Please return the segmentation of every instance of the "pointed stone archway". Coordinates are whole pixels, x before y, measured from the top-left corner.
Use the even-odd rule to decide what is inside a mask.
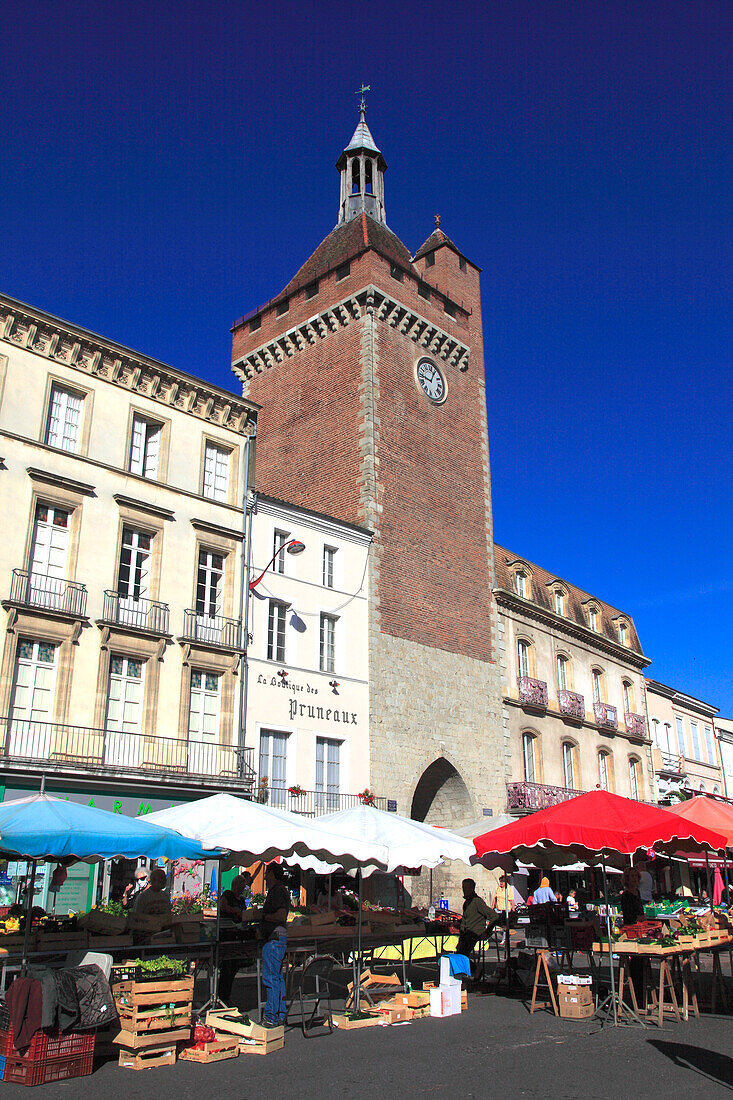
[[[445,757],[439,757],[423,773],[416,786],[413,796],[410,815],[413,819],[448,828],[456,828],[471,823],[475,816],[472,801],[466,784],[459,772]]]

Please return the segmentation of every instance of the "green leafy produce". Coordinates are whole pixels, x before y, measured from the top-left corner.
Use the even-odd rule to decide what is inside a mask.
[[[184,974],[186,965],[184,961],[166,956],[161,956],[144,960],[139,958],[135,960],[133,964],[142,970],[147,973],[155,973],[163,971],[172,971],[177,974]]]

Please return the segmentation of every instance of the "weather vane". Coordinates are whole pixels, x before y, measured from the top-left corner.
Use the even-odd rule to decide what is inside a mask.
[[[435,227],[437,230],[440,226],[441,216],[440,214],[436,214],[434,215],[435,221]]]
[[[362,83],[361,88],[354,93],[361,96],[360,107],[360,112],[366,112],[367,105],[364,97],[364,93],[370,90],[370,86]]]

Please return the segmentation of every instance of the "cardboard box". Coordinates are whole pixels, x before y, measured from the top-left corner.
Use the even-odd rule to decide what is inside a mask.
[[[566,1019],[590,1019],[595,1014],[595,1007],[593,1001],[587,1004],[578,1003],[578,998],[568,997],[561,997],[558,1005],[560,1017]]]
[[[414,991],[409,993],[398,994],[395,999],[397,1003],[406,1005],[412,1008],[419,1008],[429,1006],[430,1002],[430,996],[429,991]]]
[[[592,989],[587,986],[572,987],[566,986],[562,986],[558,988],[558,998],[559,1002],[566,1001],[571,1004],[578,1004],[585,1005],[594,1003],[594,999]]]
[[[434,1017],[443,1017],[461,1013],[461,992],[460,985],[442,986],[430,990],[430,1014]]]
[[[413,1018],[413,1009],[394,1000],[381,1002],[376,1011],[381,1018],[391,1024],[408,1021]]]

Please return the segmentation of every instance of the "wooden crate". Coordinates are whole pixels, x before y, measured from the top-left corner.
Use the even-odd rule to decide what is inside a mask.
[[[342,1030],[353,1030],[365,1027],[377,1026],[383,1023],[379,1015],[371,1015],[367,1018],[356,1020],[352,1020],[342,1014],[334,1014],[332,1018],[335,1026]]]
[[[240,1041],[238,1037],[229,1035],[217,1035],[217,1039],[203,1044],[202,1048],[185,1047],[179,1051],[179,1059],[206,1064],[238,1057],[240,1050]]]
[[[122,1030],[138,1034],[142,1032],[171,1030],[191,1025],[191,1018],[194,978],[190,976],[182,979],[156,982],[124,982],[114,985],[112,990]]]
[[[191,1033],[191,1027],[183,1027],[165,1031],[157,1031],[136,1033],[125,1030],[117,1030],[111,1037],[111,1042],[129,1051],[135,1051],[147,1048],[174,1045],[180,1042],[190,1041]]]
[[[173,1065],[176,1061],[176,1044],[150,1047],[137,1051],[120,1049],[118,1063],[120,1067],[139,1071]]]

